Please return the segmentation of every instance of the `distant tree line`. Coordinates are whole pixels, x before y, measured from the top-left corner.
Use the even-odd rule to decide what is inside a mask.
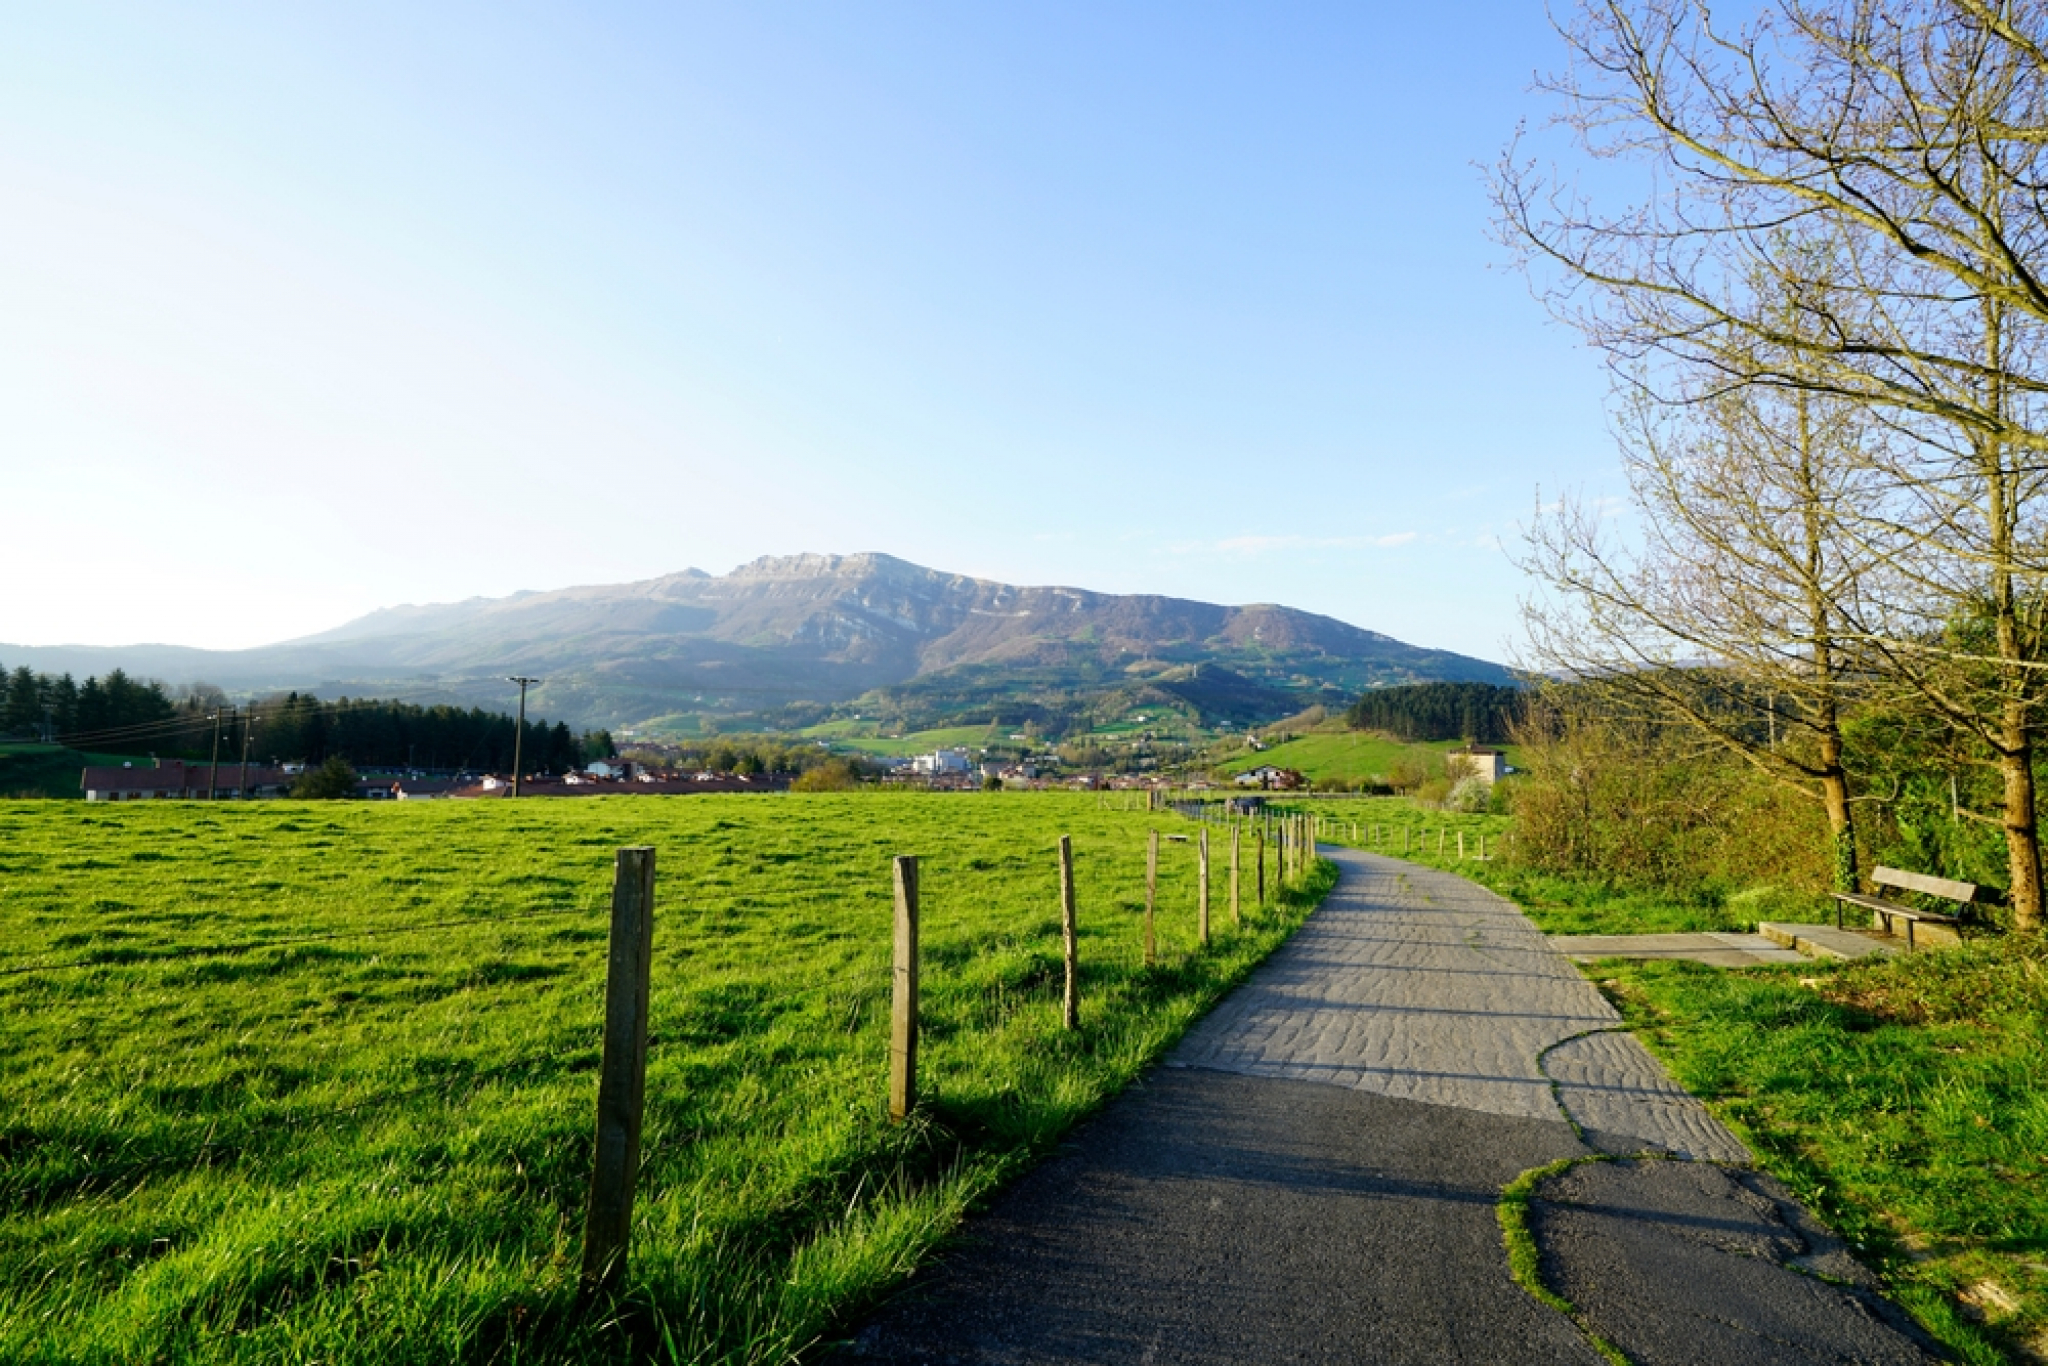
[[[296,693],[254,704],[254,749],[267,757],[316,765],[338,756],[359,768],[420,768],[504,771],[512,767],[518,724],[512,716],[482,709],[365,699],[328,702]],[[527,721],[520,755],[522,766],[529,772],[563,773],[617,753],[609,733],[601,730],[577,735],[563,722]]]
[[[158,680],[136,680],[118,668],[78,684],[70,674],[52,675],[22,667],[0,674],[0,735],[53,740],[79,749],[200,758],[210,756],[217,734],[222,756],[240,756],[246,730],[251,756],[265,762],[302,762],[316,767],[335,757],[359,768],[417,767],[442,769],[507,770],[512,766],[517,723],[510,714],[445,705],[423,706],[396,701],[344,698],[330,702],[295,692],[237,707],[220,688],[202,682],[183,686],[174,693]],[[607,730],[573,733],[565,723],[527,722],[521,758],[528,771],[560,773],[618,752]]]
[[[0,734],[26,738],[81,736],[145,727],[175,719],[179,710],[161,681],[133,679],[118,667],[102,678],[88,676],[81,685],[68,673],[53,676],[21,666],[5,676],[4,697],[0,697]]]
[[[1368,690],[1351,707],[1345,717],[1351,728],[1384,731],[1409,742],[1463,739],[1485,742],[1504,742],[1522,715],[1526,694],[1522,688],[1470,682],[1431,682]]]

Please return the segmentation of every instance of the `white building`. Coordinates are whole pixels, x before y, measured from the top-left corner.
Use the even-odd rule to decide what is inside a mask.
[[[1446,774],[1454,781],[1462,777],[1475,776],[1490,786],[1506,774],[1507,768],[1505,752],[1489,746],[1474,744],[1449,751],[1446,756]]]

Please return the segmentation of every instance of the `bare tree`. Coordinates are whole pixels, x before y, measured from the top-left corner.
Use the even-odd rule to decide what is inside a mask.
[[[1977,738],[2001,769],[2012,904],[2019,925],[2041,924],[2043,897],[2032,768],[2044,682],[2029,605],[2041,601],[2040,513],[2048,404],[2048,286],[2037,272],[2048,259],[2048,9],[2042,0],[1993,6],[1969,0],[1783,0],[1746,30],[1717,30],[1701,0],[1588,0],[1565,30],[1573,64],[1550,88],[1562,99],[1562,121],[1584,151],[1649,169],[1652,181],[1638,204],[1603,213],[1511,150],[1494,182],[1504,230],[1543,282],[1548,302],[1662,399],[1693,402],[1742,390],[1778,390],[1856,406],[1886,431],[1883,483],[1868,505],[1890,592],[1841,604],[1845,635],[1928,708]],[[1981,633],[1950,629],[1962,617],[1984,623]],[[1787,235],[1819,250],[1781,251]]]
[[[1841,727],[1844,705],[1861,681],[1854,647],[1846,641],[1867,577],[1884,573],[1885,538],[1841,523],[1872,494],[1878,475],[1866,456],[1867,426],[1855,406],[1803,392],[1743,388],[1674,410],[1633,391],[1620,420],[1620,451],[1641,536],[1632,546],[1618,543],[1604,510],[1571,498],[1537,514],[1521,565],[1548,591],[1523,603],[1535,669],[1571,677],[1581,693],[1634,720],[1684,724],[1772,778],[1813,796],[1827,813],[1837,885],[1853,890],[1856,872],[1853,809]]]

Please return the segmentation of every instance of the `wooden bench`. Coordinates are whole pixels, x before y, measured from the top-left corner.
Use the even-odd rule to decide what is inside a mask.
[[[1837,903],[1837,928],[1842,928],[1842,906],[1847,903],[1872,912],[1872,927],[1888,935],[1897,935],[1897,923],[1904,923],[1908,949],[1915,947],[1915,926],[1940,927],[1942,940],[1960,940],[1961,915],[1928,911],[1870,894],[1833,892]],[[1914,892],[1954,902],[1960,912],[1975,901],[1979,889],[1974,885],[1939,877],[1879,866],[1869,878],[1874,886]]]

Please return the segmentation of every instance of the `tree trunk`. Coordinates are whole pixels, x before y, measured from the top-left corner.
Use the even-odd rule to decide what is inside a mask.
[[[1999,757],[2004,786],[2004,821],[2010,873],[2010,905],[2015,929],[2032,930],[2041,927],[2043,907],[2042,870],[2036,818],[2036,800],[2030,731],[2024,702],[2008,701],[2005,716],[2006,749]]]
[[[1841,761],[1841,742],[1838,735],[1823,735],[1822,748],[1826,768],[1821,780],[1822,794],[1831,835],[1832,873],[1836,890],[1851,892],[1858,890],[1858,860],[1852,807],[1850,803],[1847,776]]]

